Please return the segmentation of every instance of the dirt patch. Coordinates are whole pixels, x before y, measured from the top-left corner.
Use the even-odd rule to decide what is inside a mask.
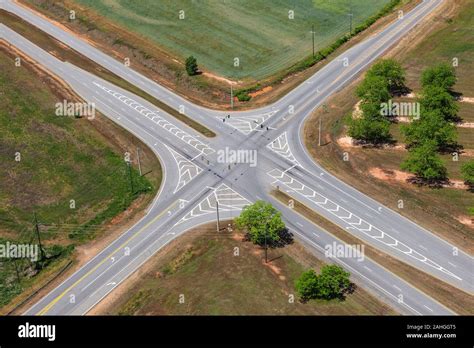
[[[414,177],[413,174],[405,172],[398,170],[388,170],[377,167],[374,167],[369,170],[370,175],[380,180],[387,181],[392,181],[406,183],[412,178]],[[463,181],[459,180],[451,180],[446,184],[441,185],[446,188],[465,190],[470,189]]]
[[[474,149],[463,149],[465,150],[461,150],[463,151],[461,152],[463,156],[472,157],[474,157]]]
[[[346,149],[355,148],[372,147],[374,146],[370,145],[358,144],[352,137],[348,136],[342,136],[337,139],[337,144],[343,148]],[[380,148],[385,149],[402,151],[406,151],[405,145],[401,144],[391,145],[393,144],[384,144],[379,147]]]
[[[463,182],[464,181],[458,180],[450,180],[448,184],[443,185],[443,187],[456,189],[463,190],[468,190],[469,188],[470,187]]]
[[[337,140],[337,144],[338,144],[343,148],[350,148],[358,146],[353,144],[353,138],[349,136],[342,136],[344,137],[339,137]]]
[[[472,97],[462,97],[458,100],[461,102],[469,103],[474,104],[474,98]]]
[[[202,76],[203,75],[209,78],[222,82],[224,82],[230,85],[235,85],[240,84],[243,82],[241,81],[234,81],[221,76],[216,75],[210,72],[202,72]]]
[[[458,216],[458,218],[457,218],[459,222],[469,227],[474,229],[474,217],[467,216],[465,215],[460,215],[462,216]]]
[[[253,98],[258,96],[261,95],[265,94],[273,90],[273,87],[271,86],[266,86],[264,88],[248,94]]]
[[[369,170],[370,175],[378,179],[387,181],[408,182],[406,181],[413,177],[413,175],[409,173],[398,170],[385,170],[381,168],[374,167]]]

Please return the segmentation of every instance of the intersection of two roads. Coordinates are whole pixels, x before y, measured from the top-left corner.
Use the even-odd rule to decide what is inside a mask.
[[[310,250],[321,257],[326,245],[343,243],[271,196],[271,191],[278,188],[360,239],[388,254],[467,292],[472,294],[472,258],[466,253],[337,179],[318,165],[309,155],[302,141],[302,131],[305,119],[330,96],[356,77],[436,8],[443,0],[426,0],[378,33],[344,52],[299,86],[275,103],[262,108],[246,111],[226,112],[207,109],[192,103],[112,58],[71,33],[12,1],[0,0],[0,7],[15,14],[144,91],[214,131],[217,137],[206,138],[150,103],[135,95],[55,57],[0,23],[0,37],[63,80],[86,101],[93,103],[100,112],[139,138],[153,150],[160,159],[164,172],[164,177],[160,191],[142,219],[27,311],[28,315],[81,315],[86,313],[167,243],[193,227],[216,220],[216,209],[218,204],[220,218],[224,220],[236,217],[244,206],[257,200],[269,201],[281,211],[288,228]],[[362,260],[354,258],[332,259],[350,272],[357,283],[404,314],[431,315],[449,315],[455,313],[367,257]],[[253,152],[257,154],[255,165],[222,161],[220,156],[226,149]]]

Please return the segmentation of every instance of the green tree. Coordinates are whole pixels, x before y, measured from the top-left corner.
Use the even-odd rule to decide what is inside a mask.
[[[435,141],[437,151],[445,149],[453,148],[456,144],[457,135],[456,128],[452,123],[447,122],[439,112],[431,111],[424,113],[420,118],[407,125],[401,125],[401,131],[405,138],[405,142],[408,148],[418,146],[431,139]]]
[[[400,63],[392,59],[383,59],[378,62],[371,67],[368,71],[366,76],[375,76],[382,77],[386,81],[388,88],[391,92],[403,90],[405,87],[405,72]]]
[[[408,156],[405,161],[401,163],[401,168],[414,174],[419,178],[424,180],[430,183],[446,179],[447,171],[442,161],[436,153],[437,145],[434,140],[428,140],[421,145],[410,150]]]
[[[380,104],[387,102],[391,97],[388,83],[385,78],[380,76],[368,75],[363,81],[356,89],[356,95],[363,100],[363,104],[365,102],[372,103],[376,105],[380,108]]]
[[[254,204],[245,206],[242,211],[239,217],[235,219],[236,224],[238,228],[246,230],[252,242],[259,245],[263,245],[266,239],[268,244],[279,242],[281,234],[285,229],[285,225],[281,218],[281,213],[279,212],[269,203],[258,200]]]
[[[351,285],[350,278],[349,280],[350,273],[345,271],[342,267],[335,265],[326,265],[322,267],[321,273],[318,277],[318,297],[328,300],[343,297],[344,293],[350,289]]]
[[[386,116],[382,115],[381,110],[381,103],[377,103],[369,101],[363,100],[362,100],[360,104],[360,110],[361,110],[364,117],[372,119],[381,120],[386,119]]]
[[[301,274],[295,285],[296,290],[300,298],[304,301],[308,301],[308,300],[316,298],[318,293],[318,277],[313,269],[309,269]]]
[[[423,71],[421,79],[422,88],[426,88],[432,86],[443,88],[446,91],[450,90],[454,86],[456,82],[456,76],[454,67],[444,63],[428,68]]]
[[[329,300],[337,298],[343,298],[344,294],[349,291],[352,285],[350,281],[350,273],[339,266],[335,265],[324,265],[321,270],[321,272],[318,276],[312,269],[303,272],[295,284],[296,289],[298,294],[303,301],[307,301],[313,299],[322,299]]]
[[[451,94],[441,87],[439,86],[430,86],[424,87],[420,101],[421,109],[422,114],[426,112],[435,111],[440,112],[447,121],[457,121],[458,117],[457,115],[459,108]]]
[[[196,58],[193,56],[191,56],[186,59],[185,64],[186,70],[189,76],[193,76],[197,74],[198,72],[198,67]]]
[[[376,145],[386,143],[391,140],[390,128],[390,124],[389,120],[372,117],[367,117],[363,115],[363,116],[357,119],[348,118],[348,125],[349,127],[348,132],[349,136],[355,139],[364,143],[372,144]]]
[[[474,160],[470,160],[462,165],[461,169],[461,173],[464,180],[469,186],[474,187]]]

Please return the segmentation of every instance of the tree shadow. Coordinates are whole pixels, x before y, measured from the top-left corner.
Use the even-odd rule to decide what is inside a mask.
[[[269,243],[269,247],[274,248],[281,248],[287,245],[290,245],[294,243],[293,234],[287,229],[289,228],[285,228],[279,232],[279,240],[275,241],[273,241],[270,245]]]
[[[446,178],[434,180],[429,180],[416,176],[409,178],[406,181],[409,183],[416,185],[420,187],[424,186],[436,189],[440,189],[444,186],[449,184],[449,179]]]
[[[406,96],[411,93],[412,93],[412,89],[407,86],[398,86],[400,87],[392,88],[390,91],[391,95],[395,97],[402,97]]]
[[[453,97],[456,101],[460,101],[463,96],[463,93],[455,91],[451,91],[453,90],[449,91],[449,92]]]
[[[270,263],[283,257],[283,255],[279,255],[279,256],[274,257],[268,260],[268,263]]]

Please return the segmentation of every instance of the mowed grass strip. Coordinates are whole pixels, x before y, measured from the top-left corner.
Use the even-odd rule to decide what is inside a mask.
[[[15,15],[0,8],[0,21],[7,26],[35,44],[52,54],[63,61],[66,61],[132,93],[141,97],[164,111],[195,130],[207,137],[214,137],[216,134],[211,130],[206,127],[174,109],[167,104],[162,102],[134,85],[130,83],[74,50],[64,45],[54,38]]]
[[[350,31],[350,18],[349,13],[353,13],[352,24],[353,29],[388,4],[390,0],[334,0],[294,1],[284,0],[262,1],[247,0],[229,1],[206,1],[194,2],[185,0],[169,1],[144,0],[140,1],[92,0],[74,0],[77,4],[89,7],[121,26],[149,39],[183,61],[187,56],[194,55],[204,68],[222,76],[237,79],[249,79],[257,80],[265,78],[291,66],[312,54],[312,25],[315,29],[315,51],[322,49]],[[239,66],[234,65],[234,58],[239,58]],[[289,11],[294,11],[294,18]]]
[[[284,192],[275,190],[272,193],[279,201],[286,205],[290,199],[294,202],[294,210],[316,225],[324,229],[339,239],[348,244],[353,245],[365,245],[364,251],[366,256],[398,276],[441,303],[458,314],[466,315],[470,315],[474,314],[474,297],[436,278],[378,250],[370,245],[364,242],[328,220],[291,196]]]
[[[294,287],[295,280],[300,276],[302,271],[312,266],[318,272],[324,264],[297,242],[281,249],[269,249],[269,263],[265,265],[263,249],[245,241],[241,232],[215,232],[215,224],[210,224],[192,230],[172,242],[158,253],[148,264],[113,294],[116,299],[100,305],[92,314],[149,315],[386,315],[397,314],[393,310],[359,287],[343,301],[310,301],[305,304],[299,302]],[[295,302],[289,301],[291,294],[295,295]],[[184,302],[180,304],[180,295],[183,295]],[[234,255],[237,247],[239,254]]]

